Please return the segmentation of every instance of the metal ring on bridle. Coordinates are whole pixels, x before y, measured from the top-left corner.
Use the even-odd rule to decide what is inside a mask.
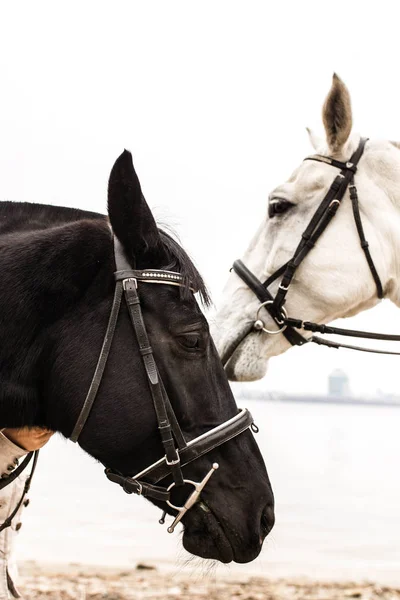
[[[259,318],[259,314],[262,308],[269,304],[273,304],[273,300],[268,300],[268,301],[261,303],[257,311],[256,315],[256,319],[254,325],[255,329],[264,331],[266,333],[274,335],[282,333],[287,327],[285,321],[287,318],[287,313],[284,307],[281,307],[281,311],[283,319],[281,328],[277,330],[270,330],[266,328],[263,321]]]
[[[199,482],[183,479],[183,483],[194,486],[194,490],[187,498],[183,506],[175,506],[169,499],[165,502],[172,508],[179,511],[170,527],[166,530],[172,534],[176,526],[182,519],[186,513],[198,500],[203,489],[213,474],[219,467],[218,463],[213,463],[212,467],[203,479],[203,480]],[[174,481],[167,489],[169,493],[176,484]]]
[[[182,511],[185,507],[183,504],[183,506],[179,506],[175,505],[169,500],[165,502],[172,508],[178,511],[178,512]],[[192,485],[195,489],[198,484],[198,483],[191,480],[183,479],[184,484]],[[170,484],[170,485],[167,489],[168,493],[169,492],[173,489],[172,488],[176,486],[175,482],[174,482]]]

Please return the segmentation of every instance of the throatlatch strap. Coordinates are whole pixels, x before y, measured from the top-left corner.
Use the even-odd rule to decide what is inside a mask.
[[[357,189],[354,183],[354,176],[350,182],[349,190],[352,203],[353,213],[355,222],[360,240],[360,245],[363,250],[371,272],[376,285],[378,298],[383,299],[383,287],[379,276],[370,253],[368,241],[366,240],[362,223],[359,207]]]
[[[123,289],[122,282],[117,282],[116,284],[113,303],[103,343],[98,360],[93,378],[84,403],[70,438],[72,442],[77,442],[83,428],[88,418],[101,383],[102,378],[107,361],[115,331],[122,298]]]

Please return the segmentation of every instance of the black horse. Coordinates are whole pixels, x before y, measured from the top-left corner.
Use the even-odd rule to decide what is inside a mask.
[[[209,333],[208,325],[189,287],[197,288],[206,303],[208,298],[203,281],[183,249],[167,234],[159,230],[142,194],[129,152],[125,151],[116,162],[110,176],[108,202],[109,217],[75,209],[11,202],[0,203],[0,267],[2,278],[0,296],[0,423],[2,427],[45,426],[70,437],[74,428],[94,373],[113,301],[115,261],[113,235],[119,240],[129,264],[137,269],[166,269],[180,273],[189,284],[185,286],[139,284],[141,308],[159,372],[179,424],[187,439],[193,439],[237,415],[237,407]],[[193,554],[222,561],[249,562],[257,556],[274,520],[273,495],[262,457],[250,431],[246,430],[183,467],[184,479],[201,480],[215,461],[221,466],[204,489],[201,499],[183,518],[183,546]],[[130,321],[127,306],[122,304],[110,353],[96,399],[79,439],[82,448],[114,472],[133,475],[164,455],[148,381]],[[164,501],[152,500],[171,514],[177,514]]]

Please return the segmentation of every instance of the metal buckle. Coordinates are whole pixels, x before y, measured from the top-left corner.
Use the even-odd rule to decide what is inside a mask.
[[[134,285],[137,290],[137,279],[135,278],[125,278],[127,279],[123,279],[122,284],[123,282],[123,288],[126,292],[126,283],[129,282],[134,282]]]
[[[335,199],[331,201],[329,205],[329,209],[332,205],[336,204],[340,205],[340,200],[336,199]]]
[[[171,466],[176,465],[180,463],[180,458],[178,452],[177,455],[177,459],[170,461],[169,462],[166,455],[165,457],[165,461],[168,466]]]
[[[287,313],[284,307],[281,307],[281,311],[283,319],[281,323],[277,320],[278,324],[283,324],[281,328],[277,330],[268,330],[265,326],[263,321],[259,318],[259,314],[262,308],[269,304],[273,304],[273,300],[269,300],[259,305],[256,315],[256,319],[254,323],[254,328],[257,330],[263,331],[266,333],[274,335],[282,333],[288,326],[283,322],[287,319]]]
[[[286,287],[282,286],[281,282],[278,287],[283,290],[286,291],[288,291],[289,287],[289,286]]]
[[[167,529],[168,533],[173,533],[176,526],[181,520],[186,513],[197,501],[203,489],[213,474],[219,467],[218,463],[214,463],[211,469],[204,478],[201,482],[197,482],[190,480],[183,479],[184,483],[191,485],[196,489],[192,492],[189,496],[183,506],[178,506],[174,505],[167,499],[167,504],[172,508],[178,511],[178,514],[175,518],[172,524]],[[174,481],[167,489],[168,493],[175,485]]]

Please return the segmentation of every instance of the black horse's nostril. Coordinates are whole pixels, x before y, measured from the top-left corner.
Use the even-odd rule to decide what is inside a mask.
[[[261,535],[262,541],[267,536],[272,529],[274,525],[275,521],[275,516],[274,509],[273,505],[267,505],[264,509],[261,516]]]

